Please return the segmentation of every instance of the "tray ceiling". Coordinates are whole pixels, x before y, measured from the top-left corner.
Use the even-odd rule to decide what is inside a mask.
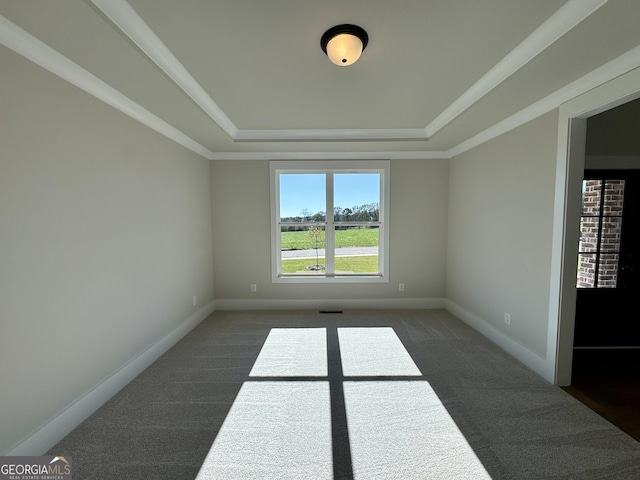
[[[253,0],[84,0],[3,0],[0,4],[0,41],[3,45],[208,159],[279,158],[446,158],[557,107],[560,103],[640,65],[640,2],[632,0],[404,0],[400,2],[369,1]],[[368,31],[369,43],[358,63],[343,69],[332,64],[318,45],[324,30],[341,23],[355,23]]]

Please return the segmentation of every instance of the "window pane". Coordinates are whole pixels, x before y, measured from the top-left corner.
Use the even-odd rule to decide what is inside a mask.
[[[581,217],[580,229],[579,252],[596,252],[597,248],[599,224],[599,217]]]
[[[595,288],[596,254],[580,254],[578,257],[578,261],[577,288]]]
[[[325,275],[325,232],[324,227],[308,226],[296,227],[281,227],[281,274],[294,274]],[[292,231],[293,228],[298,229]]]
[[[622,213],[623,209],[625,181],[617,179],[605,180],[583,180],[582,214],[580,225],[580,233],[577,284],[577,288],[616,288],[618,271],[618,255],[620,250],[622,229]]]
[[[379,273],[379,251],[380,229],[376,227],[336,227],[335,234],[335,269],[337,274],[352,273],[360,274],[365,273],[375,274]]]
[[[326,209],[326,178],[325,174],[279,174],[280,190],[280,222],[302,221],[313,222],[324,222]]]
[[[602,233],[600,243],[600,250],[604,252],[618,252],[620,248],[620,244],[622,224],[622,217],[603,217]]]
[[[380,174],[374,173],[350,173],[342,174],[338,173],[334,175],[334,221],[339,222],[362,222],[379,221],[380,183]]]
[[[602,184],[602,180],[583,180],[583,192],[582,211],[582,215],[600,215],[600,200]]]
[[[601,254],[600,257],[598,272],[598,288],[615,288],[617,285],[618,263],[618,254]]]
[[[605,180],[605,193],[604,200],[603,215],[608,215],[621,216],[623,208],[625,181],[623,180]]]

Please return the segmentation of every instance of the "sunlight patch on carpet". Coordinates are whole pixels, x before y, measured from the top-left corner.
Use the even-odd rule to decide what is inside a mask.
[[[302,382],[248,382],[244,383],[195,480],[213,479],[218,480],[262,480],[266,479],[297,480],[309,478],[333,480],[333,471],[329,383],[324,381]]]
[[[328,373],[327,358],[327,340],[325,328],[274,328],[270,332],[250,373],[250,377],[290,377],[311,376],[326,377]]]
[[[338,333],[343,372],[344,376],[421,376],[421,372],[415,364],[392,327],[365,327],[363,328],[338,328]]]
[[[450,480],[455,479],[492,479],[432,388],[427,381],[363,382],[348,382],[343,383],[354,476],[355,480],[402,479],[414,479],[421,478]]]

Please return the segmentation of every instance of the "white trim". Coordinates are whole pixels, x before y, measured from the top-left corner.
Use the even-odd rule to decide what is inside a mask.
[[[553,383],[553,375],[549,375],[553,370],[550,366],[548,360],[528,348],[505,334],[484,319],[465,309],[452,301],[444,299],[444,308],[458,318],[487,338],[515,358],[549,382]]]
[[[522,42],[503,58],[490,70],[431,122],[426,128],[427,137],[431,137],[512,75],[604,4],[608,0],[569,0]]]
[[[212,301],[190,316],[174,329],[81,397],[76,400],[70,405],[41,427],[3,455],[8,456],[25,456],[42,455],[104,404],[143,371],[173,346],[195,327],[213,313],[215,303]]]
[[[444,309],[444,299],[440,298],[376,298],[374,299],[216,299],[215,304],[215,311],[240,311],[245,310],[249,311],[260,310],[325,310],[329,311],[342,310],[369,310],[414,309]]]
[[[547,331],[547,355],[553,364],[553,382],[558,385],[570,385],[572,365],[576,293],[575,287],[578,250],[579,203],[573,201],[567,202],[567,196],[579,199],[584,169],[584,156],[586,141],[586,119],[573,119],[568,118],[564,122],[561,113],[558,123],[558,135],[552,236],[549,293],[549,311]],[[575,219],[575,228],[567,229],[569,219]],[[569,267],[569,262],[573,263],[573,268]],[[574,254],[570,254],[569,250],[574,250]]]
[[[331,272],[335,272],[335,234],[334,223],[335,219],[334,208],[335,191],[334,187],[335,183],[334,173],[325,171],[325,203],[326,207],[325,212],[325,263],[325,271]],[[384,219],[382,211],[379,218]],[[384,223],[378,222],[378,227]],[[380,200],[379,204],[384,202]],[[280,250],[274,251],[280,253]],[[390,163],[385,161],[387,165]],[[280,260],[279,265],[282,265]],[[380,266],[378,270],[380,273]],[[384,198],[380,196],[379,198]]]
[[[250,142],[257,141],[268,142],[272,141],[285,142],[314,141],[366,141],[370,140],[381,141],[429,140],[425,128],[414,128],[412,129],[301,129],[279,130],[239,130],[234,138],[235,142]]]
[[[383,248],[379,252],[379,272],[384,278],[385,283],[390,281],[390,252],[391,198],[391,166],[390,161],[385,161],[384,173],[380,187],[379,220],[381,224]]]
[[[93,4],[103,12],[142,52],[173,80],[176,85],[180,88],[215,122],[233,139],[239,130],[235,125],[195,79],[137,13],[125,0],[91,0]]]
[[[318,274],[311,274],[303,275],[296,275],[276,276],[272,278],[272,283],[285,284],[355,284],[378,283],[389,283],[389,279],[388,276],[382,275],[359,275],[329,276],[325,276]]]
[[[168,138],[196,153],[206,158],[211,158],[213,153],[160,118],[127,97],[100,79],[44,43],[32,35],[0,15],[0,43],[38,65],[84,91]]]
[[[320,151],[306,152],[295,151],[289,152],[218,152],[214,153],[210,160],[235,160],[239,161],[246,160],[417,160],[448,159],[452,157],[447,151],[393,151],[379,152],[375,151],[333,152],[329,151],[325,152]]]
[[[640,66],[640,46],[637,46],[553,93],[505,119],[450,149],[446,152],[451,158],[482,144],[559,107],[564,103],[584,93]]]

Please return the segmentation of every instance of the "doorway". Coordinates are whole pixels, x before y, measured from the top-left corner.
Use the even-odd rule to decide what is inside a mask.
[[[637,312],[637,305],[640,298],[640,159],[637,155],[614,155],[621,149],[634,153],[638,147],[634,140],[626,140],[617,133],[613,134],[611,128],[619,133],[621,124],[625,130],[637,130],[640,120],[640,101],[636,100],[587,119],[585,163],[582,185],[582,198],[575,298],[575,326],[573,338],[571,385],[563,388],[570,394],[640,442],[640,368],[640,323]]]

